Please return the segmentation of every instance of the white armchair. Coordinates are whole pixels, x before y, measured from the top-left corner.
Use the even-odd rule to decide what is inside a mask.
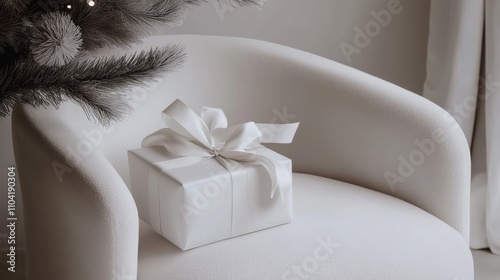
[[[29,279],[73,280],[180,279],[473,279],[473,261],[468,247],[469,221],[470,163],[468,145],[462,133],[439,107],[419,96],[392,84],[333,61],[287,47],[249,39],[197,36],[161,36],[150,39],[145,45],[158,45],[179,41],[186,45],[187,61],[182,68],[168,75],[144,95],[135,93],[135,109],[124,121],[104,130],[87,120],[82,110],[72,103],[64,103],[60,109],[35,109],[29,106],[18,106],[13,113],[13,133],[15,153],[23,196],[26,230],[27,275]],[[146,224],[138,219],[137,209],[129,190],[127,150],[139,147],[143,137],[164,126],[159,113],[177,97],[197,111],[204,105],[223,108],[232,124],[252,120],[263,122],[301,121],[294,143],[270,147],[291,158],[294,166],[294,222],[183,252],[157,234]]]

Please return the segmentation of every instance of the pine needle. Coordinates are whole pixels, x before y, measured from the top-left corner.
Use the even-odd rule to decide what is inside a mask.
[[[0,3],[0,10],[8,10],[17,13],[21,13],[26,10],[31,1],[32,0],[1,0]]]
[[[2,54],[5,48],[10,47],[16,47],[16,43],[19,41],[21,36],[23,32],[23,27],[20,21],[16,18],[12,16],[12,13],[8,13],[6,9],[0,7],[0,54]]]
[[[80,104],[87,115],[106,125],[113,121],[120,120],[128,111],[127,98],[122,94],[132,86],[146,86],[164,73],[178,68],[184,60],[183,48],[176,44],[129,55],[106,57],[93,60],[86,60],[76,61],[60,68],[42,67],[30,58],[18,62],[10,69],[0,71],[0,117],[9,114],[15,104],[20,102],[30,104],[36,107],[58,106],[66,97]]]
[[[85,1],[73,0],[68,11],[74,24],[81,28],[82,50],[75,59],[61,67],[50,67],[42,66],[33,59],[33,49],[35,47],[26,35],[34,31],[35,19],[41,16],[44,12],[37,0],[0,0],[0,118],[8,115],[16,103],[25,103],[37,107],[57,106],[69,98],[81,106],[89,118],[94,118],[105,125],[122,118],[128,111],[128,98],[123,94],[132,86],[146,86],[165,72],[171,71],[180,66],[184,59],[183,48],[178,45],[172,45],[128,55],[100,58],[92,60],[83,58],[82,52],[92,51],[102,47],[128,47],[140,42],[143,37],[151,35],[166,26],[178,25],[181,21],[182,17],[189,8],[204,3],[208,0],[98,0],[92,8]],[[257,6],[263,3],[258,0],[219,0],[226,1],[232,5],[246,6],[251,5]],[[40,1],[52,5],[52,9],[57,9],[63,0]],[[8,50],[2,56],[2,50]]]

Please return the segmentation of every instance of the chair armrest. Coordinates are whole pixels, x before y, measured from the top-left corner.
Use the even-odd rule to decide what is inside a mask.
[[[105,158],[98,154],[91,154],[79,163],[65,148],[77,139],[72,132],[59,124],[51,127],[49,122],[38,122],[26,113],[21,106],[13,111],[13,138],[15,154],[23,197],[26,229],[27,267],[28,279],[78,280],[99,279],[136,279],[137,271],[138,231],[139,224],[137,211],[132,197],[122,179]],[[48,139],[47,135],[54,134],[58,136]]]
[[[384,81],[349,69],[345,69],[344,74],[331,73],[330,82],[323,73],[324,81],[314,77],[308,99],[301,99],[300,104],[286,106],[289,112],[297,115],[302,124],[292,147],[271,146],[276,150],[290,156],[294,161],[294,171],[334,178],[385,193],[414,204],[441,219],[459,232],[468,243],[469,239],[471,163],[469,146],[460,127],[446,111],[422,97]]]

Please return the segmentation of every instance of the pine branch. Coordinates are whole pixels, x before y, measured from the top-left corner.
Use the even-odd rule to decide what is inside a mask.
[[[148,82],[153,81],[167,71],[171,71],[180,66],[184,59],[183,49],[177,45],[139,52],[131,56],[107,57],[91,60],[82,60],[71,63],[61,68],[41,67],[31,59],[26,59],[16,64],[10,69],[0,72],[0,116],[6,116],[15,104],[20,102],[30,104],[36,107],[57,106],[67,97],[81,105],[88,117],[92,117],[105,125],[122,118],[128,111],[128,104],[123,92],[133,86],[147,86]]]
[[[20,24],[17,22],[0,22],[0,54],[4,54],[3,53],[5,49],[6,48],[10,46],[15,45],[16,41],[20,34],[21,28]]]
[[[228,2],[234,6],[234,5],[243,6],[257,6],[255,7],[261,6],[264,2],[266,0],[227,0]],[[218,0],[219,2],[221,1],[219,0]]]
[[[115,17],[126,26],[128,30],[132,31],[139,38],[147,36],[159,31],[166,26],[180,25],[182,16],[190,5],[195,5],[197,1],[173,0],[162,0],[164,1],[154,0],[150,1],[146,0],[130,1],[124,0],[120,0],[114,3],[116,12]]]
[[[0,3],[0,10],[5,10],[10,12],[15,15],[16,13],[19,14],[25,11],[29,4],[30,4],[31,0],[1,0]]]
[[[3,48],[8,50],[5,55],[0,57],[0,117],[7,116],[16,103],[26,103],[36,107],[58,106],[64,100],[68,98],[79,104],[84,110],[89,118],[93,117],[104,124],[122,118],[128,110],[127,98],[122,93],[132,86],[147,86],[148,82],[158,77],[161,73],[175,69],[182,63],[184,56],[182,49],[178,46],[172,46],[140,52],[130,56],[126,55],[90,60],[84,60],[80,57],[61,67],[43,67],[23,50],[29,50],[30,42],[26,42],[26,28],[33,28],[33,20],[49,11],[58,9],[60,4],[66,1],[54,0],[0,0],[0,55]],[[69,12],[74,23],[82,28],[83,52],[103,47],[125,47],[140,42],[141,38],[151,34],[167,25],[176,25],[188,8],[208,1],[204,0],[99,0],[91,8],[85,1],[73,0]],[[259,5],[263,3],[258,0],[219,0],[227,1],[233,5]],[[8,55],[13,56],[8,61],[4,58]]]
[[[127,29],[125,25],[115,17],[116,11],[113,10],[113,4],[104,0],[96,2],[95,6],[91,7],[83,2],[74,2],[71,12],[71,16],[75,24],[81,28],[83,43],[83,49],[88,50],[94,50],[103,47],[119,46],[124,47],[129,47],[133,44],[141,41],[134,33]]]
[[[14,16],[5,9],[0,8],[0,54],[2,54],[5,48],[9,47],[16,48],[16,44],[21,40],[20,38],[23,33],[23,26],[20,20]]]
[[[120,120],[130,112],[130,106],[125,95],[115,91],[117,90],[116,85],[119,81],[108,80],[106,81],[86,81],[79,83],[72,83],[66,92],[66,96],[81,106],[88,119],[92,118],[98,121],[107,127],[111,122]],[[97,90],[96,83],[109,84],[109,91]]]

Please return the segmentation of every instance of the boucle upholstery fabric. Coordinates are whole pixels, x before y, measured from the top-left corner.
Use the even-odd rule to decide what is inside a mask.
[[[166,277],[173,264],[159,262],[175,251],[149,251],[141,246],[169,246],[140,226],[136,207],[127,187],[129,180],[126,150],[139,147],[143,137],[164,126],[159,113],[178,97],[196,111],[203,106],[222,107],[233,124],[252,120],[259,122],[302,122],[292,144],[269,147],[293,159],[294,171],[348,182],[352,185],[301,175],[297,177],[297,221],[290,225],[236,239],[188,253],[171,262],[178,264],[185,258],[184,268],[191,267],[195,275],[183,274],[186,279],[201,277],[202,270],[195,266],[209,267],[211,263],[231,257],[230,267],[210,272],[222,279],[238,271],[247,271],[248,259],[257,265],[260,261],[257,248],[267,241],[262,252],[276,252],[267,268],[252,272],[261,275],[276,266],[271,275],[280,276],[283,268],[303,260],[315,249],[315,238],[332,231],[332,238],[342,244],[330,259],[332,266],[318,266],[318,277],[333,279],[351,274],[359,279],[371,279],[370,275],[395,275],[402,279],[426,279],[434,273],[460,279],[472,279],[472,262],[467,247],[469,229],[470,157],[467,143],[462,132],[454,129],[443,110],[426,99],[387,82],[341,64],[301,51],[265,42],[247,39],[185,35],[152,37],[144,46],[183,42],[186,46],[187,61],[179,70],[168,75],[148,91],[134,90],[130,97],[135,109],[124,121],[103,129],[87,120],[81,109],[69,102],[61,105],[60,110],[18,106],[13,113],[13,139],[24,204],[28,274],[31,279],[135,279],[139,255],[139,279],[155,279],[150,277]],[[195,261],[206,255],[213,257],[202,264]],[[350,216],[337,215],[351,206]],[[211,255],[207,248],[216,248]],[[438,260],[428,252],[435,252]],[[385,262],[397,261],[393,266]]]

